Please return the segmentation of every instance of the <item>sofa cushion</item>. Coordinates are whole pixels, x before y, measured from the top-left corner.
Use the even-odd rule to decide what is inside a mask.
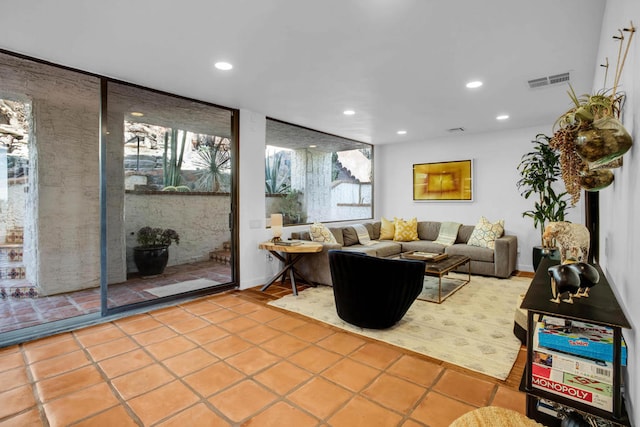
[[[324,224],[320,223],[314,223],[309,226],[309,233],[311,237],[312,241],[316,242],[325,243],[337,243],[337,240],[332,231],[327,228]],[[340,235],[342,232],[340,229]]]
[[[472,233],[475,228],[475,226],[469,225],[461,225],[458,231],[458,234],[455,243],[467,243]]]
[[[494,250],[475,246],[471,246],[463,243],[458,243],[453,245],[446,248],[445,252],[450,255],[462,255],[467,256],[473,260],[478,261],[494,263]]]
[[[394,238],[392,240],[402,242],[415,241],[419,240],[418,236],[417,227],[417,218],[414,217],[410,220],[406,221],[401,218],[396,218],[394,223],[395,227]]]
[[[342,233],[344,242],[344,246],[351,246],[359,243],[358,237],[356,232],[354,228],[350,226],[346,226],[342,229]]]
[[[495,247],[495,240],[503,235],[504,231],[504,220],[500,220],[494,223],[489,222],[483,215],[476,226],[467,243],[469,245],[494,249]]]
[[[424,240],[435,241],[438,236],[441,222],[431,221],[419,221],[418,224],[418,236],[420,240]]]
[[[382,217],[381,220],[381,226],[379,239],[384,240],[392,240],[394,236],[395,232],[395,228],[394,221],[387,220],[386,218]]]
[[[459,229],[462,224],[455,222],[442,222],[438,236],[435,242],[443,245],[448,246],[452,245],[456,241]]]
[[[407,242],[402,242],[402,252],[415,251],[427,252],[434,253],[443,253],[445,249],[445,246],[432,241],[422,240],[417,241]]]
[[[376,242],[369,245],[362,245],[358,244],[343,248],[343,250],[361,252],[368,254],[366,255],[381,257],[387,257],[401,253],[402,248],[401,244],[396,242],[388,241],[379,241],[381,242]]]
[[[364,224],[367,229],[372,240],[376,240],[380,239],[380,236],[381,222],[375,222],[373,223],[366,223]]]

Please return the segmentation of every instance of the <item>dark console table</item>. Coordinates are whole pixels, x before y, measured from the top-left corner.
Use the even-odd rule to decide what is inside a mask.
[[[550,278],[547,273],[547,268],[560,262],[545,258],[541,262],[521,305],[522,309],[528,310],[527,338],[527,362],[521,385],[521,390],[527,393],[527,416],[547,425],[559,424],[559,420],[536,410],[537,399],[541,398],[556,402],[567,407],[624,425],[630,425],[623,403],[621,393],[621,360],[622,328],[631,328],[605,276],[600,267],[596,266],[600,275],[600,282],[590,290],[589,298],[574,299],[573,304],[563,302],[558,304],[550,301],[552,297],[550,283]],[[614,337],[613,356],[613,410],[609,412],[601,409],[532,387],[533,335],[536,329],[534,318],[540,315],[545,315],[596,324],[612,328]]]

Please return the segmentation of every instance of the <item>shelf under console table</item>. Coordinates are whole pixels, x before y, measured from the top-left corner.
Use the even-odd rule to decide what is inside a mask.
[[[622,328],[631,329],[630,324],[620,306],[601,268],[596,265],[600,278],[598,284],[590,289],[588,298],[574,299],[573,304],[552,302],[550,279],[546,269],[560,262],[546,258],[541,261],[520,308],[527,310],[527,361],[520,389],[527,393],[527,416],[543,423],[551,423],[553,418],[545,414],[537,413],[536,408],[537,399],[545,399],[576,410],[622,425],[631,426],[621,396],[622,374]],[[612,411],[608,411],[549,392],[533,387],[532,365],[534,348],[533,340],[536,329],[535,315],[568,319],[613,328],[613,342]]]

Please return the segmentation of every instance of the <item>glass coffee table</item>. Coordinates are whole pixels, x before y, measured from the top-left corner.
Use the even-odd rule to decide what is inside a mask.
[[[446,299],[465,285],[469,283],[471,279],[470,270],[470,258],[462,255],[451,255],[446,258],[439,261],[425,261],[425,276],[438,277],[438,282],[437,297],[431,298],[425,297],[421,295],[417,299],[433,302],[440,304]],[[442,278],[451,272],[466,264],[467,266],[467,279],[453,278],[448,278],[448,281],[451,281],[451,286],[448,286],[443,290]],[[409,257],[410,253],[403,253],[388,258],[395,259],[417,259],[414,257]]]

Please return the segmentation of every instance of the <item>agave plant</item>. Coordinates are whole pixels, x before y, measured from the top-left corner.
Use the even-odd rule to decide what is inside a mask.
[[[216,141],[200,146],[196,152],[197,156],[193,162],[198,169],[195,173],[199,176],[194,185],[195,190],[219,192],[223,186],[224,176],[228,174],[230,167],[230,152],[227,140]]]
[[[283,169],[284,151],[277,151],[271,156],[265,156],[265,192],[268,194],[288,194],[291,188],[290,183],[290,177],[284,173]]]

